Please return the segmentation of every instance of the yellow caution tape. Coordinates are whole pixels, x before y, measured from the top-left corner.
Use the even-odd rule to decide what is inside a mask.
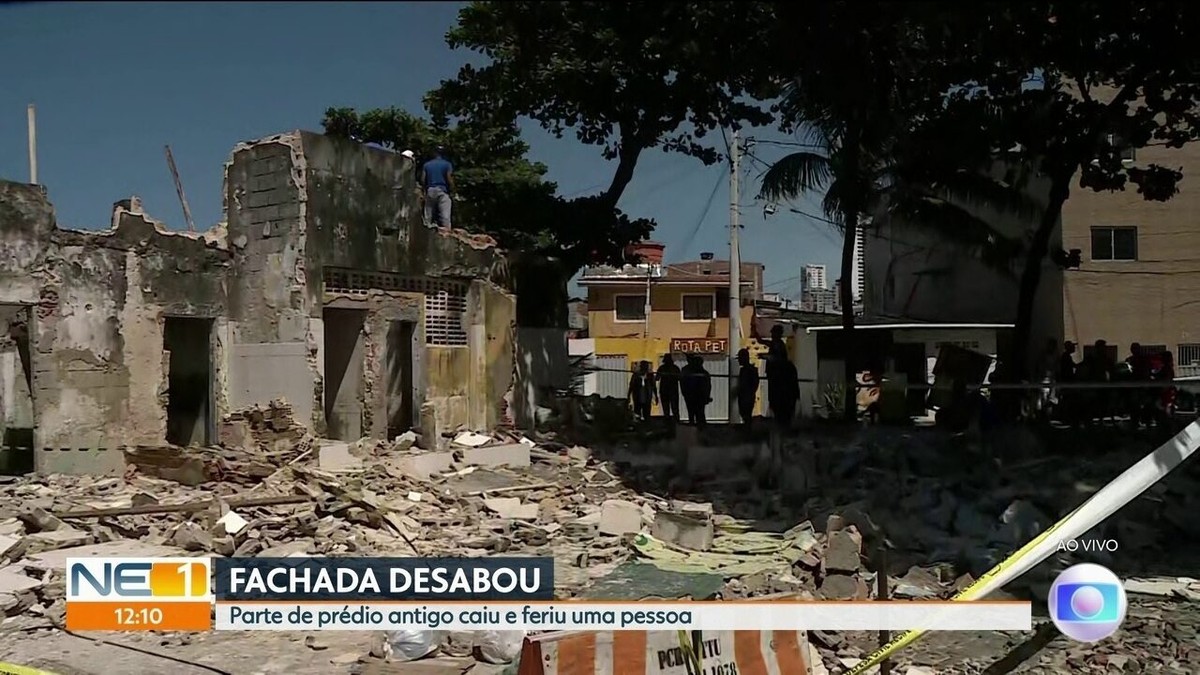
[[[953,597],[952,602],[970,601],[976,599],[988,581],[1010,568],[1035,549],[1038,545],[1049,538],[1075,515],[1077,508],[1004,560],[985,573],[978,579]],[[906,631],[869,655],[863,660],[842,674],[845,675],[862,675],[870,668],[879,664],[890,656],[920,639],[927,631],[923,629]]]
[[[1082,535],[1139,496],[1200,449],[1200,418],[1190,424],[1170,440],[1123,472],[1073,511],[983,575],[975,582],[954,597],[952,601],[972,601],[1001,587],[1039,564],[1053,553],[1054,543],[1048,540],[1057,534],[1061,539],[1072,539]],[[926,631],[916,630],[906,632],[874,652],[843,675],[861,675],[893,654],[918,640]]]
[[[57,675],[51,672],[33,668],[0,662],[0,675]]]

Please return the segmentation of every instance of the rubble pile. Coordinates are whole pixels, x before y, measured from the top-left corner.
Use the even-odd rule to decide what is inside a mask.
[[[680,476],[677,463],[656,461],[646,447],[632,454],[563,444],[552,433],[531,439],[517,434],[462,432],[428,440],[410,431],[390,441],[341,442],[315,439],[294,423],[285,404],[239,412],[222,426],[222,448],[133,448],[125,476],[83,477],[56,475],[0,478],[0,612],[61,622],[64,611],[63,560],[83,556],[453,556],[528,555],[554,558],[557,597],[636,600],[646,598],[742,599],[782,597],[870,600],[884,587],[889,598],[950,598],[1000,558],[1035,536],[1127,465],[1126,459],[1097,457],[1084,466],[1064,458],[1019,457],[979,472],[980,456],[969,451],[947,454],[947,446],[915,436],[862,434],[845,443],[809,438],[792,442],[811,445],[822,474],[821,497],[789,500],[786,491],[757,489],[751,469],[719,471],[709,476]],[[1158,486],[1094,536],[1114,537],[1125,547],[1153,547],[1195,524],[1181,517],[1180,508],[1190,508],[1197,482],[1181,475]],[[839,672],[869,652],[875,636],[811,632],[812,653],[831,672]],[[1163,580],[1150,569],[1129,591],[1187,601],[1200,599],[1200,582]],[[1010,591],[1044,598],[1049,576],[1032,574]],[[1054,565],[1087,559],[1080,551]],[[1166,532],[1146,527],[1150,521],[1169,524]],[[921,653],[916,649],[902,653],[900,664]],[[952,672],[949,661],[928,672]]]

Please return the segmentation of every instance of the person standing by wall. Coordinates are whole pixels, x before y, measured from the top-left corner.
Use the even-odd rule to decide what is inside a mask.
[[[628,393],[628,398],[632,402],[635,415],[643,422],[648,422],[651,416],[652,404],[658,400],[658,396],[654,380],[654,376],[650,369],[650,361],[639,361],[638,367],[633,374],[630,381]]]
[[[743,427],[748,435],[753,432],[753,414],[759,383],[759,376],[757,368],[752,364],[748,348],[741,348],[737,354],[737,361],[740,366],[737,383],[737,397],[739,414],[742,420]]]
[[[659,395],[663,414],[666,419],[668,426],[673,428],[680,418],[679,402],[680,384],[680,369],[675,363],[671,353],[663,354],[661,364],[657,370],[657,376]]]
[[[681,371],[681,379],[680,386],[690,423],[701,429],[706,425],[706,407],[711,401],[711,376],[704,367],[702,357],[691,353],[687,358],[687,363]]]
[[[452,197],[455,191],[453,172],[453,166],[444,156],[444,149],[440,146],[435,149],[432,158],[423,165],[419,176],[424,196],[426,225],[436,224],[440,229],[450,229]]]
[[[799,398],[798,371],[789,358],[785,348],[773,345],[768,356],[766,368],[768,382],[768,403],[779,432],[790,430]],[[855,394],[847,392],[850,396]]]

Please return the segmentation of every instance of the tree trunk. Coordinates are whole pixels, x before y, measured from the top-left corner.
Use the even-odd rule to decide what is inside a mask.
[[[640,143],[631,138],[627,138],[623,136],[621,140],[618,156],[618,164],[609,187],[602,195],[603,199],[613,208],[615,208],[625,189],[631,181],[643,147]]]
[[[1029,344],[1032,333],[1033,314],[1037,291],[1040,285],[1042,266],[1048,256],[1050,238],[1060,221],[1063,205],[1069,196],[1070,184],[1074,171],[1057,173],[1052,178],[1049,199],[1046,209],[1043,213],[1025,260],[1025,265],[1020,281],[1017,315],[1014,328],[1014,337],[1007,369],[1008,380],[1018,381],[1029,372]]]
[[[858,353],[857,336],[854,330],[855,322],[852,281],[853,274],[855,241],[859,228],[857,207],[848,203],[843,210],[844,229],[842,251],[839,295],[842,315],[842,343],[845,350],[844,371],[846,381],[845,396],[843,404],[844,418],[848,423],[857,420],[857,365]]]

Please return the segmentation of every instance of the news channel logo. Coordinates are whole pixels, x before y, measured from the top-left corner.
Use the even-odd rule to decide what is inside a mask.
[[[1065,636],[1078,641],[1090,643],[1099,641],[1113,634],[1124,620],[1127,609],[1127,598],[1121,580],[1111,571],[1100,565],[1086,563],[1072,566],[1058,576],[1051,587],[1048,602],[1050,615],[1054,624]]]
[[[120,599],[139,600],[201,600],[210,597],[210,562],[204,558],[72,558],[67,560],[67,601],[100,601]]]

